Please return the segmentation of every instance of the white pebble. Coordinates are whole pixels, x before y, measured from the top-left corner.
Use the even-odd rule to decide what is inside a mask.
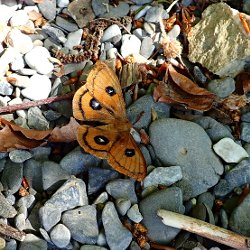
[[[107,59],[115,59],[117,55],[118,52],[116,48],[112,48],[108,50],[107,53]]]
[[[123,35],[122,40],[121,51],[121,55],[125,58],[130,55],[135,54],[139,54],[140,50],[141,42],[135,35],[124,34],[126,35]]]
[[[170,39],[176,39],[179,35],[181,30],[179,25],[175,24],[177,25],[174,25],[172,29],[168,32],[168,37],[169,35]]]
[[[110,41],[112,42],[115,37],[117,39],[115,40],[120,40],[121,38],[121,32],[120,27],[116,24],[114,24],[110,26],[104,31],[103,36],[101,40],[101,42],[105,42]],[[117,41],[113,41],[116,42],[117,42]]]
[[[241,146],[236,143],[230,138],[224,138],[220,140],[220,141],[213,145],[213,148],[217,155],[219,155],[225,162],[230,163],[237,163],[241,161],[243,159],[249,156],[245,149]]]
[[[10,25],[13,27],[17,26],[24,25],[29,21],[29,18],[26,11],[22,10],[17,10],[19,11],[16,11],[14,15],[11,17],[10,21]]]
[[[65,42],[64,46],[70,49],[73,49],[73,47],[79,45],[81,41],[83,31],[84,30],[80,29],[79,30],[69,33],[67,37],[67,41]]]
[[[6,23],[8,22],[11,17],[15,14],[15,9],[11,7],[7,6],[3,4],[0,4],[0,13],[1,13],[0,17],[0,21]]]
[[[64,8],[68,6],[69,4],[69,0],[57,0],[57,6],[61,8]]]
[[[146,5],[144,8],[135,15],[134,19],[137,20],[144,16],[145,16],[145,15],[147,12],[151,7],[150,5]]]
[[[37,100],[44,99],[48,97],[51,90],[51,82],[49,78],[45,75],[42,75],[36,74],[30,77],[30,85],[26,88],[21,91],[21,94],[25,97],[31,100]]]
[[[50,73],[53,69],[54,68],[53,64],[49,61],[50,55],[49,51],[45,48],[40,46],[35,46],[31,51],[26,54],[24,58],[26,62],[31,69],[35,69],[38,73],[42,74],[46,74]],[[38,59],[39,57],[39,61]]]
[[[0,76],[3,76],[8,68],[9,67],[9,63],[10,63],[15,59],[16,53],[15,49],[11,47],[10,47],[6,49],[0,58]]]
[[[20,30],[16,29],[12,29],[8,34],[8,41],[9,45],[13,47],[18,51],[23,54],[24,54],[30,51],[33,47],[32,39],[27,35],[23,34]]]

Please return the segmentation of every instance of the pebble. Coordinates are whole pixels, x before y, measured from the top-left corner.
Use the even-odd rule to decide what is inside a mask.
[[[4,196],[1,192],[0,195],[0,205],[1,203],[0,210],[0,216],[4,218],[13,218],[15,217],[17,213],[16,209],[12,206]]]
[[[54,68],[53,64],[49,61],[50,55],[49,51],[44,47],[39,46],[35,46],[30,52],[26,53],[24,58],[26,63],[27,63],[30,68],[35,70],[40,74],[49,74]],[[40,58],[39,59],[39,60],[36,59]]]
[[[147,59],[152,55],[155,48],[155,46],[154,46],[152,38],[148,37],[144,37],[142,41],[140,50],[140,54],[146,58]]]
[[[241,140],[245,141],[246,142],[250,143],[250,123],[246,122],[242,122],[240,126],[241,126],[241,131],[240,136]]]
[[[136,223],[140,223],[141,222],[143,218],[139,210],[138,204],[135,204],[128,210],[127,215],[129,219]]]
[[[134,35],[132,35],[126,34],[122,36],[122,44],[120,50],[121,55],[125,58],[130,55],[135,54],[139,54],[141,45],[141,41]]]
[[[67,39],[66,38],[64,33],[61,29],[51,26],[49,25],[51,24],[47,24],[43,26],[42,27],[42,31],[49,36],[47,37],[49,38],[56,43],[61,44],[61,43],[65,43]]]
[[[153,0],[133,0],[131,1],[138,5],[143,5],[149,3],[153,2],[151,1]]]
[[[115,44],[119,42],[121,39],[122,38],[121,31],[120,27],[116,24],[114,24],[110,26],[106,29],[105,30],[102,37],[101,42],[111,42]]]
[[[81,41],[82,37],[83,31],[82,29],[77,29],[79,30],[69,33],[67,37],[67,41],[63,45],[71,50],[74,48],[72,47],[79,45]]]
[[[98,246],[90,245],[84,245],[80,247],[80,250],[109,250],[107,248]]]
[[[246,122],[250,122],[250,112],[248,112],[241,115],[241,121]]]
[[[106,12],[103,16],[103,17],[110,18],[117,18],[127,16],[129,12],[130,8],[129,9],[129,4],[124,2],[118,2],[120,3],[116,6],[115,7],[111,5],[108,6],[108,12]]]
[[[16,55],[16,50],[14,48],[10,47],[11,48],[6,48],[2,54],[1,53],[0,60],[0,75],[3,76],[8,68],[10,63],[15,59]]]
[[[115,250],[118,249],[123,250],[127,249],[127,248],[132,240],[132,235],[130,231],[125,227],[123,225],[120,220],[116,211],[113,203],[109,201],[109,202],[106,203],[104,208],[102,212],[102,220],[108,245],[109,246],[111,250]]]
[[[171,188],[164,189],[153,193],[140,201],[139,205],[139,209],[144,219],[140,222],[149,230],[147,234],[149,238],[157,243],[162,244],[167,244],[176,237],[176,235],[181,231],[178,229],[164,225],[161,220],[160,217],[156,216],[158,209],[163,209],[177,212],[183,214],[186,208],[183,206],[182,193],[181,189],[174,187],[169,187]]]
[[[12,70],[15,71],[23,69],[25,65],[24,59],[22,54],[18,52],[17,51],[14,59],[10,64]]]
[[[7,23],[11,17],[15,14],[15,8],[10,7],[3,4],[1,4],[0,7],[0,12],[1,14],[0,21],[4,23]]]
[[[56,13],[56,0],[45,0],[40,3],[38,3],[38,7],[40,11],[44,18],[48,20],[52,20],[55,19]]]
[[[241,146],[236,143],[230,138],[224,138],[220,140],[220,141],[213,145],[213,148],[217,155],[219,155],[225,162],[230,163],[238,163],[243,159],[249,156],[245,149]]]
[[[102,16],[107,12],[107,6],[109,6],[109,1],[107,0],[93,0],[91,1],[92,7],[92,8],[94,12],[97,17]]]
[[[250,4],[249,0],[243,0],[243,12],[249,15],[250,13]]]
[[[64,212],[62,216],[62,223],[70,230],[72,238],[77,241],[83,244],[96,244],[99,231],[97,221],[97,212],[95,206],[87,205],[75,209]]]
[[[169,17],[168,13],[164,10],[162,6],[159,7],[157,6],[153,7],[151,7],[151,8],[147,10],[145,18],[144,18],[146,22],[154,23],[158,23],[160,19],[160,18],[165,19],[169,18]]]
[[[244,199],[234,210],[231,215],[229,219],[229,226],[233,231],[242,235],[250,236],[250,226],[249,219],[248,219],[250,215],[250,195],[248,194]]]
[[[147,11],[152,7],[149,5],[147,5],[139,11],[135,16],[134,19],[137,20],[146,15]]]
[[[18,163],[22,163],[31,158],[32,156],[32,155],[29,151],[23,150],[14,150],[9,153],[9,157],[12,162]]]
[[[49,122],[46,120],[41,111],[38,107],[32,107],[28,109],[28,115],[27,113],[28,119],[28,124],[29,128],[35,129],[38,130],[48,130],[49,128]]]
[[[44,240],[34,235],[35,234],[27,233],[24,240],[20,242],[19,249],[19,250],[36,249],[43,250],[47,250],[47,242]]]
[[[94,200],[93,204],[105,203],[108,199],[108,195],[107,192],[103,192]]]
[[[24,25],[29,21],[29,16],[28,16],[26,11],[24,10],[17,10],[13,16],[11,17],[10,22],[9,20],[11,26],[13,27],[17,26]]]
[[[14,73],[10,75],[11,78],[15,78],[15,81],[12,82],[12,85],[17,87],[24,88],[28,87],[30,84],[30,78],[27,76],[20,75],[15,73]]]
[[[27,52],[31,51],[33,47],[33,43],[31,39],[28,35],[24,34],[19,30],[15,28],[8,33],[8,44],[13,47],[16,51],[22,54],[26,54]]]
[[[227,229],[228,228],[229,220],[228,216],[225,210],[223,209],[224,208],[220,209],[220,217],[221,223],[223,228]]]
[[[6,248],[3,249],[10,250],[16,250],[17,248],[17,243],[14,239],[10,239],[10,240],[6,242]]]
[[[57,6],[61,8],[64,8],[68,6],[69,2],[69,0],[57,0]]]
[[[116,210],[117,208],[118,213],[122,216],[124,216],[127,212],[128,210],[131,206],[131,201],[127,199],[119,198],[115,200]]]
[[[116,199],[121,198],[130,200],[132,204],[137,203],[137,197],[135,191],[135,184],[134,180],[130,179],[116,179],[114,180],[109,182],[106,186],[106,190],[112,197]]]
[[[14,222],[16,228],[22,231],[23,230],[25,229],[25,223],[26,225],[25,220],[26,219],[24,214],[20,213],[22,214],[19,214],[15,217]]]
[[[69,32],[73,32],[78,30],[78,28],[77,24],[76,24],[69,20],[60,16],[57,16],[56,19],[56,24],[60,27]]]
[[[206,192],[200,195],[199,196],[197,201],[199,202],[197,203],[201,203],[206,204],[211,210],[213,207],[213,206],[215,199],[214,195],[208,192]]]
[[[4,79],[1,79],[0,82],[0,94],[2,95],[6,95],[8,96],[12,94],[13,92],[13,86]]]
[[[217,79],[213,80],[208,83],[208,90],[214,93],[221,98],[225,98],[227,97],[235,91],[235,81],[234,79],[230,77],[228,77],[221,79]]]
[[[149,128],[149,133],[151,144],[153,147],[157,158],[166,166],[173,164],[181,167],[183,178],[177,183],[175,185],[181,188],[184,196],[184,200],[187,200],[207,191],[207,189],[215,185],[218,181],[220,176],[223,172],[223,165],[211,149],[212,145],[210,139],[204,130],[198,125],[192,122],[171,118],[164,118],[153,122],[152,122]]]
[[[45,75],[36,74],[30,77],[30,85],[27,87],[21,90],[21,94],[25,97],[31,100],[37,100],[44,99],[48,97],[51,89],[51,82],[49,78]]]
[[[151,172],[147,175],[143,182],[144,186],[144,188],[155,185],[164,185],[169,186],[178,181],[182,179],[182,171],[180,166],[172,166],[170,167],[158,167],[156,168]]]
[[[57,224],[51,231],[50,234],[50,238],[53,243],[59,248],[63,248],[67,246],[70,242],[71,234],[69,230],[65,225],[61,224]]]
[[[206,77],[198,66],[194,66],[194,71],[193,69],[194,76],[197,82],[201,84],[205,84],[207,80],[207,77]]]
[[[133,33],[133,34],[141,40],[146,37],[146,33],[142,28],[138,28],[134,30]]]

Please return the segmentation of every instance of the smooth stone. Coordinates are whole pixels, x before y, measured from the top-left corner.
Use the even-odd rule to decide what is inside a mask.
[[[181,188],[183,192],[184,200],[187,200],[200,194],[205,192],[219,181],[219,177],[223,172],[223,166],[211,148],[212,144],[210,139],[204,130],[198,125],[192,122],[171,118],[165,118],[152,122],[149,129],[149,137],[157,158],[166,166],[173,165],[177,165],[181,167],[183,178],[177,183],[174,185]]]
[[[62,185],[64,181],[65,181],[70,178],[70,175],[63,169],[62,168],[60,164],[50,161],[46,161],[42,163],[42,181],[43,189],[46,190],[50,191],[54,191]]]
[[[242,114],[241,117],[241,121],[250,123],[250,112],[249,112]]]
[[[17,51],[22,54],[26,54],[27,52],[31,51],[33,47],[33,43],[31,38],[27,35],[22,33],[20,30],[16,29],[12,29],[9,33],[8,36],[9,36],[8,40],[10,45],[11,46]]]
[[[24,57],[25,61],[31,69],[35,69],[39,74],[49,74],[54,68],[53,64],[49,61],[50,56],[51,57],[49,52],[45,47],[37,46],[32,49],[32,50],[27,53],[26,53]],[[39,60],[36,59],[40,58],[39,59]]]
[[[0,193],[0,205],[1,203],[0,210],[0,216],[4,218],[14,218],[16,216],[17,212],[15,208],[11,205],[1,192]]]
[[[137,203],[137,197],[135,191],[135,184],[134,180],[130,179],[116,179],[114,180],[109,182],[106,186],[106,190],[113,198],[117,199],[121,198],[130,200],[132,204]]]
[[[134,241],[132,241],[130,245],[130,246],[129,250],[141,250],[140,246]]]
[[[50,40],[56,42],[54,43],[60,45],[61,43],[65,43],[67,39],[66,38],[64,32],[60,29],[56,27],[51,26],[49,23],[48,23],[43,26],[42,27],[42,32],[46,34]]]
[[[12,162],[18,163],[22,163],[31,158],[32,158],[32,154],[28,151],[24,150],[14,150],[9,153],[9,157]]]
[[[16,50],[14,48],[10,47],[8,48],[7,48],[1,53],[0,60],[0,74],[2,77],[9,68],[9,64],[13,61],[15,60],[16,54]],[[0,6],[1,8],[1,4]]]
[[[222,208],[220,210],[220,216],[221,226],[226,229],[228,228],[229,223],[229,219],[226,211]]]
[[[36,250],[47,250],[47,242],[44,240],[34,235],[35,234],[27,233],[24,240],[20,242],[19,249],[20,250],[25,250],[29,249]]]
[[[16,250],[17,248],[17,244],[16,240],[12,239],[10,239],[10,240],[6,242],[6,247],[3,249],[10,250]]]
[[[22,197],[17,201],[15,205],[19,208],[23,206],[28,209],[32,207],[33,207],[33,206],[36,202],[36,200],[35,195],[29,194],[27,195]]]
[[[203,73],[201,69],[197,66],[196,67],[195,65],[193,70],[194,76],[196,81],[201,84],[205,84],[207,80],[207,78]]]
[[[134,128],[147,128],[149,125],[151,121],[151,109],[154,105],[155,102],[154,101],[152,96],[150,95],[144,95],[127,108],[127,116],[129,120],[133,125]],[[140,117],[140,119],[137,118]]]
[[[98,229],[97,218],[97,212],[95,206],[87,205],[86,206],[80,207],[76,209],[67,211],[63,213],[62,218],[62,223],[69,228],[72,238],[77,241],[83,244],[96,244],[99,231]]]
[[[80,71],[81,70],[85,67],[86,63],[86,61],[78,63],[72,63],[64,65],[64,71],[65,75],[71,74],[71,73]]]
[[[223,197],[232,191],[232,187],[230,183],[226,180],[225,179],[221,179],[218,183],[214,188],[214,195],[217,197]]]
[[[107,202],[102,212],[102,221],[108,245],[109,246],[111,250],[117,250],[115,249],[123,250],[127,249],[127,248],[132,240],[132,235],[130,231],[125,227],[124,227],[119,218],[114,205],[111,201]]]
[[[241,131],[240,136],[241,140],[245,141],[246,142],[250,143],[250,123],[246,122],[242,122],[240,126],[241,126]]]
[[[77,31],[72,32],[68,34],[67,39],[67,40],[64,44],[64,46],[72,50],[74,46],[76,46],[80,44],[82,37],[83,31],[82,29],[78,29]]]
[[[172,166],[168,167],[156,167],[153,171],[149,173],[143,181],[144,187],[145,188],[155,185],[164,185],[169,186],[178,181],[182,179],[182,171],[180,166]]]
[[[38,3],[38,7],[44,18],[48,20],[54,20],[56,15],[56,0],[44,0],[40,3]]]
[[[21,89],[21,94],[25,97],[31,100],[36,100],[45,99],[49,96],[51,88],[51,82],[47,75],[43,75],[36,74],[30,77],[30,85],[26,88],[22,90]]]
[[[9,20],[11,26],[13,27],[17,26],[24,25],[29,21],[29,16],[28,16],[26,11],[24,10],[17,10],[13,16],[11,17],[10,22]]]
[[[143,218],[142,215],[139,210],[138,204],[135,204],[128,210],[127,215],[129,219],[136,223],[140,223],[141,222]]]
[[[147,11],[146,15],[144,19],[146,22],[157,23],[159,22],[160,18],[165,19],[169,18],[169,14],[164,10],[162,6],[158,7],[159,6],[154,6],[147,10]]]
[[[168,35],[170,39],[175,39],[180,35],[181,29],[179,25],[177,24],[176,23],[173,27],[167,34]],[[196,65],[194,68],[194,71],[196,71],[195,69],[196,66],[196,70],[198,68]]]
[[[67,9],[71,16],[73,18],[80,28],[81,28],[87,25],[89,21],[89,20],[93,20],[95,19],[95,15],[92,9],[91,3],[93,2],[90,0],[74,0],[68,5]]]
[[[30,78],[27,76],[20,75],[15,73],[14,73],[10,75],[11,78],[15,78],[15,81],[13,81],[12,85],[17,87],[24,88],[28,87],[30,84]]]
[[[108,195],[107,192],[103,192],[94,200],[93,204],[96,204],[94,205],[99,204],[106,203],[108,199]]]
[[[8,102],[8,105],[14,105],[23,103],[22,99],[18,97],[16,98],[15,98]]]
[[[5,191],[8,191],[9,194],[13,194],[17,192],[21,186],[23,175],[23,164],[21,163],[15,163],[9,160],[8,160],[5,165],[3,172],[2,171],[1,181],[3,185]]]
[[[155,48],[152,38],[148,37],[144,37],[142,41],[140,50],[140,54],[146,58],[147,59],[152,55]]]
[[[120,41],[122,36],[120,27],[116,24],[114,24],[110,26],[106,29],[105,30],[102,37],[101,42],[111,42],[115,44],[119,42]]]
[[[28,109],[28,124],[29,128],[35,129],[38,130],[48,130],[49,128],[49,122],[46,120],[41,111],[38,107],[32,107]]]
[[[43,192],[42,177],[42,163],[34,159],[29,159],[24,163],[23,172],[24,175],[28,181],[29,185],[37,191],[39,192]]]
[[[227,97],[235,91],[235,81],[233,78],[229,77],[227,77],[227,78],[211,80],[208,84],[207,89],[212,92],[214,93],[221,98],[225,98]]]
[[[0,152],[0,159],[3,159],[7,157],[8,155],[8,153],[6,152]]]
[[[137,20],[146,15],[147,11],[152,7],[149,5],[147,5],[135,15],[134,19]]]
[[[39,232],[40,232],[42,236],[48,243],[53,244],[48,233],[47,232],[47,231],[42,228],[39,228]]]
[[[249,221],[250,213],[250,195],[248,194],[244,199],[234,210],[231,215],[229,219],[229,227],[235,232],[249,237],[250,235],[250,225]]]
[[[77,23],[76,25],[74,22],[73,22],[60,16],[57,16],[56,19],[56,24],[60,27],[69,32],[77,31],[78,29]]]
[[[138,28],[134,30],[133,33],[133,34],[141,40],[146,37],[146,33],[142,28]]]
[[[125,2],[119,2],[117,6],[113,7],[115,6],[109,5],[109,11],[105,13],[102,17],[111,18],[117,18],[127,16],[129,12],[129,4]]]
[[[126,34],[122,36],[122,44],[120,50],[121,55],[125,58],[130,55],[135,54],[139,54],[141,45],[141,42],[139,38],[138,38],[134,35],[132,35]]]
[[[202,116],[204,117],[197,118],[193,120],[196,123],[202,127],[206,132],[210,138],[214,143],[226,137],[233,139],[234,138],[228,128],[214,119],[210,117],[206,116],[208,117]]]
[[[115,202],[116,208],[119,214],[123,216],[127,213],[128,210],[131,206],[131,201],[127,199],[119,198],[120,199],[116,199]]]
[[[28,68],[25,68],[18,70],[17,73],[25,76],[31,76],[37,73],[36,72],[36,71],[32,69]]]
[[[1,4],[0,7],[0,12],[1,14],[0,21],[4,23],[7,23],[11,17],[15,14],[16,10],[16,9],[10,6],[4,5],[5,4]]]
[[[73,175],[75,175],[81,173],[85,171],[89,168],[96,167],[99,165],[100,161],[100,159],[94,156],[83,152],[80,147],[77,147],[71,151],[61,159],[60,164],[63,170],[64,169],[68,174]]]
[[[53,243],[59,248],[63,248],[67,246],[70,242],[71,234],[70,230],[64,225],[62,224],[58,224],[51,230],[50,234],[50,238]]]
[[[19,214],[15,217],[14,222],[15,226],[18,230],[22,230],[21,231],[25,229],[25,219],[26,219],[24,214]]]
[[[210,209],[212,209],[214,204],[215,199],[214,195],[208,192],[206,192],[200,195],[199,196],[197,201],[199,202],[197,203],[202,203],[207,205]]]
[[[1,79],[0,82],[0,94],[3,95],[7,96],[12,95],[13,91],[13,86],[4,79]]]
[[[117,48],[112,48],[108,50],[107,51],[107,59],[116,59],[118,51]]]
[[[36,202],[34,206],[35,207],[32,207],[31,211],[29,211],[28,217],[26,221],[27,222],[26,224],[26,228],[31,228],[31,230],[35,230],[38,231],[41,226],[41,223],[39,219],[39,210],[43,205],[41,201],[36,200]],[[51,219],[54,220],[54,218]]]
[[[21,53],[17,53],[14,59],[10,64],[12,70],[15,71],[23,69],[25,65],[24,59],[22,54]]]
[[[107,12],[107,6],[109,6],[109,1],[107,0],[93,0],[91,1],[92,7],[92,8],[94,12],[97,17],[102,16]]]
[[[138,5],[143,5],[149,3],[153,2],[151,1],[153,0],[133,0],[131,1]]]
[[[46,110],[48,111],[44,111],[43,114],[45,116],[46,120],[50,121],[54,121],[58,119],[63,115],[53,110]]]
[[[175,228],[164,225],[161,220],[157,215],[157,211],[160,209],[163,209],[172,211],[183,214],[186,208],[183,206],[182,193],[181,189],[177,187],[169,187],[171,188],[164,189],[153,193],[148,196],[141,201],[140,200],[139,207],[140,211],[143,217],[142,223],[148,230],[147,234],[149,238],[157,243],[162,245],[167,244],[176,237],[176,236],[180,231],[180,229]]]
[[[99,246],[89,245],[84,245],[80,247],[80,250],[109,250],[107,248]]]
[[[213,148],[216,154],[220,156],[225,162],[230,163],[238,163],[243,159],[249,156],[245,149],[243,147],[236,143],[230,138],[223,138],[215,144],[214,143]]]
[[[64,8],[68,6],[69,2],[69,0],[57,0],[57,6],[61,8]]]
[[[44,147],[40,146],[41,147],[38,147],[31,149],[31,151],[33,155],[33,159],[39,161],[44,161],[48,160],[48,158],[51,153],[51,149],[48,145],[47,148],[45,145]]]

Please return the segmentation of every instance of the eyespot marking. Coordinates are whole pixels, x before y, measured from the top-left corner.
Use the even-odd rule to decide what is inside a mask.
[[[126,150],[125,148],[125,155],[128,157],[133,157],[135,155],[135,151],[136,150],[127,148]]]
[[[98,110],[102,109],[102,107],[98,101],[94,98],[93,97],[90,101],[90,107],[94,110]]]
[[[109,86],[108,87],[107,86],[105,90],[106,92],[109,96],[114,96],[116,93],[115,89],[113,87]]]
[[[98,145],[107,145],[109,142],[108,138],[104,136],[98,135],[100,136],[96,136],[95,135],[94,140]]]

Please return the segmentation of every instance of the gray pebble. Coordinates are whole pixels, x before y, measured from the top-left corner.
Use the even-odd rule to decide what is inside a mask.
[[[148,230],[148,237],[152,240],[158,243],[163,244],[167,244],[176,237],[180,230],[175,228],[164,225],[161,220],[157,215],[158,209],[164,209],[177,212],[183,214],[185,210],[182,199],[182,192],[180,188],[174,187],[170,187],[170,188],[155,192],[143,199],[139,204],[139,208],[141,213],[143,217],[142,223]]]
[[[46,34],[53,40],[58,44],[65,43],[67,39],[66,39],[65,35],[61,29],[54,27],[49,24],[47,24],[42,27],[42,31]]]
[[[152,37],[154,34],[155,36],[156,29],[156,25],[154,23],[144,22],[143,27],[146,33],[150,35]]]
[[[151,56],[155,48],[155,46],[154,46],[152,38],[148,37],[144,37],[142,41],[140,50],[140,54],[146,58],[147,59]]]
[[[121,33],[120,27],[116,24],[114,24],[110,26],[104,31],[101,41],[102,42],[111,42],[115,44],[119,42],[120,41],[122,36]]]
[[[108,246],[109,246],[111,250],[117,250],[115,249],[123,250],[127,249],[127,248],[130,243],[132,239],[132,235],[131,233],[128,229],[124,227],[119,218],[114,205],[112,202],[107,202],[102,212],[102,220],[105,231],[105,233],[107,240]]]
[[[35,196],[31,194],[24,196],[19,199],[16,203],[16,205],[18,208],[23,207],[27,208],[28,209],[30,208],[35,204],[36,200]]]
[[[160,18],[161,18],[165,19],[169,17],[169,16],[163,8],[162,6],[158,7],[159,6],[156,6],[152,7],[148,10],[147,11],[145,18],[144,18],[146,22],[157,23],[159,22]]]
[[[50,121],[54,121],[58,119],[63,115],[53,110],[46,110],[48,111],[44,111],[43,113],[46,119],[46,120]]]
[[[45,18],[49,20],[54,20],[56,15],[56,0],[46,0],[42,1],[42,2],[38,4],[38,7],[40,11]]]
[[[194,71],[193,69],[194,76],[197,82],[201,84],[205,84],[207,80],[207,77],[206,77],[198,66],[194,66]]]
[[[228,77],[226,78],[220,79],[216,79],[209,82],[208,85],[208,90],[214,93],[220,97],[223,98],[227,97],[234,92],[235,88],[235,82],[233,78]]]
[[[226,212],[222,207],[220,210],[220,220],[223,228],[227,229],[228,228],[229,220],[228,216]]]
[[[62,224],[58,224],[51,230],[50,235],[51,241],[59,248],[63,248],[67,246],[70,242],[71,234],[70,230],[64,225]]]
[[[51,191],[55,191],[55,189],[59,188],[60,185],[71,176],[60,166],[60,164],[50,161],[46,161],[42,163],[42,181],[43,189],[46,190]]]
[[[244,13],[245,13],[249,15],[250,13],[250,1],[248,0],[243,0],[243,9]]]
[[[18,214],[15,218],[14,223],[16,228],[22,231],[23,230],[25,229],[25,224],[26,226],[25,219],[26,219],[24,214]]]
[[[64,8],[68,6],[69,2],[69,0],[57,0],[57,6],[61,8]]]
[[[11,26],[13,27],[17,26],[24,25],[29,21],[29,16],[28,16],[26,11],[24,10],[17,10],[14,15],[13,15],[9,21]]]
[[[250,122],[250,112],[248,112],[241,115],[241,121],[246,122]]]
[[[1,180],[2,183],[5,191],[9,190],[7,191],[11,194],[13,194],[17,192],[21,186],[21,184],[23,176],[23,164],[21,163],[14,163],[9,160],[10,161],[7,161],[4,169],[2,173]]]
[[[49,123],[42,114],[41,110],[37,107],[32,107],[28,109],[28,126],[31,128],[38,130],[48,130],[49,128]]]
[[[12,94],[13,92],[13,86],[4,79],[1,79],[0,84],[0,94],[2,95],[6,95],[8,96]]]
[[[43,161],[48,160],[48,158],[51,152],[51,148],[49,147],[39,147],[31,149],[31,151],[33,155],[33,159],[39,161]]]
[[[4,168],[6,163],[6,159],[4,158],[0,160],[0,172],[2,172]]]
[[[143,218],[142,215],[139,210],[138,204],[135,204],[128,210],[127,215],[129,219],[136,223],[140,223],[141,222]]]
[[[141,250],[141,249],[138,244],[134,241],[132,241],[130,245],[130,246],[129,250]]]
[[[223,179],[222,178],[214,188],[214,195],[217,197],[223,197],[232,191],[232,189],[233,189],[231,185],[227,180]]]
[[[185,200],[207,191],[207,189],[215,185],[218,181],[220,176],[223,172],[223,166],[216,155],[214,153],[211,148],[212,144],[210,139],[203,129],[198,125],[192,122],[170,118],[163,119],[157,120],[150,125],[149,132],[151,143],[158,158],[165,166],[173,164],[180,166],[182,170],[183,178],[177,184],[183,191]]]
[[[135,184],[134,180],[130,179],[115,179],[107,184],[106,186],[106,190],[113,198],[117,199],[119,198],[128,199],[130,200],[132,204],[137,203],[137,197],[135,191]]]
[[[230,227],[233,231],[242,235],[250,235],[250,225],[249,221],[250,211],[250,195],[248,194],[240,204],[235,208],[230,217],[229,221],[229,225]]]
[[[241,131],[240,136],[241,140],[242,140],[246,142],[250,143],[250,123],[246,122],[242,122],[241,125]]]
[[[215,199],[214,195],[208,192],[206,192],[204,193],[200,195],[199,195],[198,199],[198,203],[201,203],[206,204],[211,210],[213,207],[213,206]]]
[[[94,200],[93,204],[106,203],[108,199],[108,195],[107,192],[103,192]]]
[[[0,152],[0,159],[3,159],[7,157],[8,155],[8,153],[6,152]]]
[[[127,199],[119,198],[115,200],[115,203],[118,213],[123,216],[127,213],[128,210],[131,206],[131,201]]]
[[[114,7],[115,6],[109,5],[108,13],[107,11],[103,16],[103,17],[110,18],[110,17],[115,18],[113,17],[117,18],[127,16],[129,12],[129,4],[124,2],[119,2],[119,4],[118,5]]]
[[[88,193],[89,195],[97,192],[104,187],[106,183],[118,177],[120,175],[115,171],[113,170],[91,167],[88,172]]]
[[[133,33],[133,34],[141,40],[146,37],[146,33],[142,28],[138,28],[134,30]]]
[[[154,101],[152,96],[150,95],[145,95],[140,98],[127,108],[127,116],[129,120],[133,125],[134,128],[147,128],[149,125],[151,121],[151,109],[154,104]],[[140,119],[137,118],[140,117]],[[141,118],[140,116],[141,114]]]
[[[77,24],[76,24],[69,20],[59,16],[57,16],[56,19],[56,24],[60,27],[69,32],[72,32],[78,30],[78,28]]]
[[[143,182],[144,184],[144,188],[155,185],[164,185],[169,186],[178,181],[182,179],[182,171],[180,166],[171,166],[169,167],[158,167],[156,168],[151,172],[147,175]]]
[[[97,222],[97,212],[95,207],[93,206],[87,205],[73,210],[67,211],[62,215],[62,220],[63,224],[67,226],[71,232],[72,238],[77,241],[84,244],[95,244],[97,240],[98,234],[99,232]]]
[[[25,250],[29,249],[36,250],[47,250],[47,242],[44,240],[30,233],[26,234],[26,235],[24,240],[20,242],[19,249],[20,250]]]
[[[143,5],[149,3],[153,2],[151,1],[153,0],[133,0],[131,1],[138,5]]]
[[[68,174],[75,175],[82,172],[87,170],[89,168],[96,167],[100,163],[100,159],[93,156],[89,154],[84,153],[81,149],[80,147],[77,147],[61,159],[60,164],[61,166]]]
[[[80,250],[109,250],[107,248],[99,246],[91,245],[84,245],[80,247]]]
[[[17,248],[17,244],[16,240],[12,239],[11,239],[7,241],[6,244],[6,248],[4,249],[9,250],[16,250]]]
[[[51,244],[53,244],[48,233],[47,232],[47,231],[42,228],[39,228],[39,230],[41,234],[46,241]]]
[[[18,55],[18,52],[15,58],[11,63],[10,65],[12,70],[15,71],[23,69],[25,65],[24,59],[22,54],[20,52]]]
[[[82,29],[78,29],[77,31],[72,32],[68,34],[67,39],[67,40],[64,44],[64,46],[70,49],[71,50],[74,48],[72,47],[79,45],[81,41],[82,37],[83,30]]]
[[[146,15],[147,11],[152,7],[149,5],[145,5],[147,6],[143,6],[145,7],[137,13],[134,18],[136,19],[134,20],[137,20]]]
[[[8,201],[1,192],[0,194],[0,205],[1,203],[0,210],[0,216],[4,218],[11,218],[15,217],[15,216],[17,213],[16,209],[12,206],[11,205]]]
[[[24,150],[14,150],[9,153],[9,157],[12,162],[18,163],[22,163],[31,158],[32,158],[32,154],[28,151]]]
[[[92,7],[92,8],[94,12],[97,17],[102,16],[107,12],[107,6],[109,5],[109,1],[107,0],[93,0],[91,1]]]

